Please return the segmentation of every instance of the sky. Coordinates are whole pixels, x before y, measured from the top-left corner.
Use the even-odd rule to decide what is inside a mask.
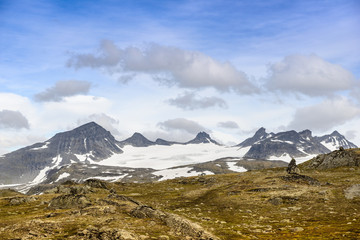
[[[0,0],[0,155],[51,138],[55,133],[69,130],[93,120],[110,131],[119,140],[124,140],[138,131],[151,140],[158,138],[174,141],[188,141],[201,131],[207,131],[215,140],[230,146],[241,142],[252,135],[262,126],[269,132],[310,129],[316,137],[337,130],[355,144],[360,145],[360,2],[356,0],[279,0],[257,1],[233,0],[162,1],[148,0],[100,0],[96,1],[78,0],[24,0],[20,1]]]

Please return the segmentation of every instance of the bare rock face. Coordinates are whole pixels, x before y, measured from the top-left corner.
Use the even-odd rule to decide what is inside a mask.
[[[313,169],[329,169],[339,167],[356,167],[360,166],[360,155],[356,153],[356,151],[352,149],[350,150],[345,150],[341,148],[328,154],[326,154],[320,155],[315,158],[312,159],[308,168]]]

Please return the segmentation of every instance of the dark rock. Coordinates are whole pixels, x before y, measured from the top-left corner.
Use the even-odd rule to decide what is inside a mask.
[[[48,207],[51,209],[55,209],[80,208],[84,208],[90,206],[91,204],[90,200],[84,195],[79,195],[68,194],[64,195],[61,195],[52,199],[49,203]]]
[[[299,168],[297,166],[296,161],[293,157],[289,164],[286,170],[288,174],[299,174],[300,172]]]
[[[110,183],[97,179],[89,179],[84,182],[85,187],[86,186],[89,186],[93,188],[99,188],[106,189],[106,190],[110,189],[109,184]]]
[[[289,174],[291,175],[284,176],[280,176],[281,179],[287,182],[293,182],[301,184],[316,185],[320,185],[320,182],[316,179],[305,175],[295,174]]]

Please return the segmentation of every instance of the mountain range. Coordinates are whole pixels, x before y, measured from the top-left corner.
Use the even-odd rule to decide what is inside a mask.
[[[187,142],[181,143],[158,139],[154,142],[149,140],[139,133],[134,133],[131,137],[121,141],[116,140],[110,132],[94,122],[91,122],[69,131],[58,133],[47,141],[34,144],[4,155],[0,157],[0,184],[5,185],[24,186],[28,189],[40,183],[51,183],[64,181],[70,179],[80,181],[93,177],[107,180],[138,181],[154,181],[183,176],[192,176],[202,174],[210,174],[239,171],[246,171],[249,167],[249,163],[244,164],[244,160],[254,159],[258,161],[277,160],[283,160],[283,166],[293,157],[300,160],[307,160],[316,155],[330,152],[340,147],[347,148],[357,147],[336,131],[328,135],[317,137],[312,135],[311,131],[305,130],[301,132],[291,131],[276,133],[267,133],[265,129],[261,128],[251,137],[237,145],[230,147],[221,145],[210,137],[206,132],[201,132],[193,139]],[[273,166],[279,166],[279,161],[270,161]],[[204,163],[209,163],[205,167]]]

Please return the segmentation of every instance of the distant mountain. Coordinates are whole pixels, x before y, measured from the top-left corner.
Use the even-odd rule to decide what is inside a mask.
[[[241,148],[250,147],[244,157],[256,159],[282,159],[306,157],[310,155],[322,154],[330,152],[340,147],[349,148],[353,148],[357,146],[345,139],[345,137],[335,131],[334,133],[320,137],[313,137],[311,130],[306,130],[299,132],[293,131],[289,131],[277,133],[266,133],[265,128],[260,128],[253,137],[247,139],[236,146]]]
[[[184,144],[193,144],[208,143],[212,143],[217,145],[221,145],[215,141],[216,140],[211,139],[210,135],[205,132],[199,132],[195,138],[194,139],[187,142]]]
[[[147,147],[153,145],[157,144],[156,143],[151,141],[146,138],[141,134],[136,132],[129,138],[125,140],[119,142],[121,146],[130,145],[136,147]]]
[[[349,141],[342,135],[339,132],[335,131],[329,135],[325,135],[321,137],[318,137],[317,140],[318,141],[327,148],[332,151],[337,150],[338,150],[340,146],[344,147],[344,149],[355,148],[357,148],[357,146],[351,142]]]
[[[70,131],[59,133],[47,141],[29,146],[7,154],[0,158],[0,184],[9,182],[14,183],[22,183],[33,180],[41,171],[54,169],[73,162],[95,162],[109,157],[114,154],[123,153],[117,142],[110,132],[105,129],[94,122],[91,122],[74,129]]]

